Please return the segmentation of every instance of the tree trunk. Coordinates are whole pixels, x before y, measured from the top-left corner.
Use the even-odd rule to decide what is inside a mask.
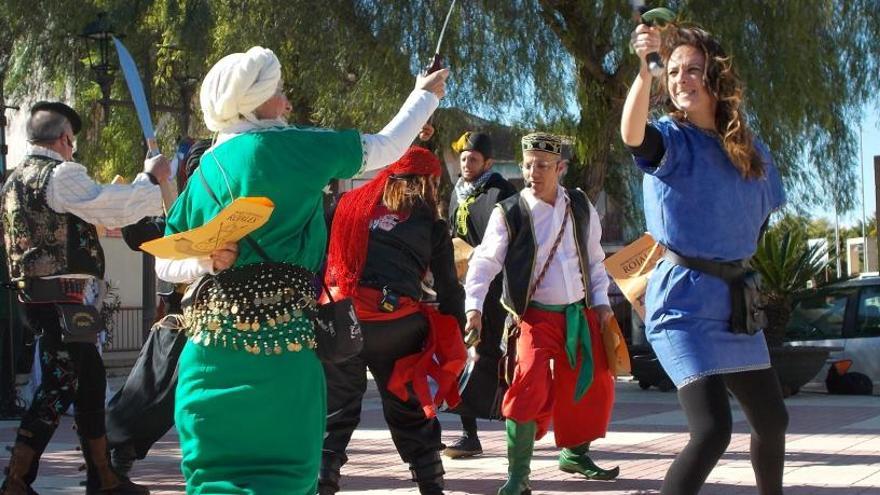
[[[573,184],[584,189],[591,201],[595,201],[599,194],[603,190],[608,172],[608,167],[617,165],[611,148],[620,140],[618,133],[619,124],[626,88],[614,78],[605,82],[597,81],[588,68],[582,65],[578,67],[579,75],[579,83],[578,96],[580,111],[576,134],[579,166],[571,180],[577,182]]]

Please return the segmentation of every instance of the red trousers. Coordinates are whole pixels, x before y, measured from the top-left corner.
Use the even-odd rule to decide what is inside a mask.
[[[520,422],[537,421],[537,439],[543,438],[552,423],[557,447],[573,447],[605,436],[610,421],[614,398],[614,378],[609,370],[600,332],[600,326],[597,314],[591,310],[586,311],[589,324],[593,358],[594,374],[592,385],[580,401],[574,402],[575,387],[583,356],[579,348],[576,369],[571,369],[565,353],[565,313],[555,313],[529,307],[524,315],[520,328],[521,333],[516,344],[517,357],[513,382],[505,394],[501,410],[505,417]]]

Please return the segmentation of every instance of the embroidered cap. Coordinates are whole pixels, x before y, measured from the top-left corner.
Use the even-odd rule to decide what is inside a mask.
[[[491,139],[489,135],[481,132],[477,132],[467,131],[457,140],[452,145],[452,149],[457,153],[461,153],[465,151],[477,151],[481,153],[485,159],[492,158],[493,152]]]
[[[551,153],[557,155],[561,155],[562,151],[562,142],[561,138],[553,134],[536,132],[526,135],[521,140],[523,152],[530,151],[541,151]]]

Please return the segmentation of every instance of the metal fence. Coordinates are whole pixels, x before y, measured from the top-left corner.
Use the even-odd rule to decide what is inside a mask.
[[[107,351],[136,351],[140,350],[145,340],[144,338],[145,332],[143,321],[143,309],[140,307],[121,307],[114,317],[113,342],[108,346]]]

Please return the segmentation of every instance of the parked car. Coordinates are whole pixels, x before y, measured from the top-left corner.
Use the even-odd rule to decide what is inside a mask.
[[[811,382],[824,382],[830,363],[842,359],[851,359],[853,364],[849,371],[863,373],[873,381],[876,391],[880,385],[880,276],[862,276],[800,293],[796,296],[790,321],[786,329],[786,344],[796,346],[822,346],[838,348],[830,354],[829,361]]]

